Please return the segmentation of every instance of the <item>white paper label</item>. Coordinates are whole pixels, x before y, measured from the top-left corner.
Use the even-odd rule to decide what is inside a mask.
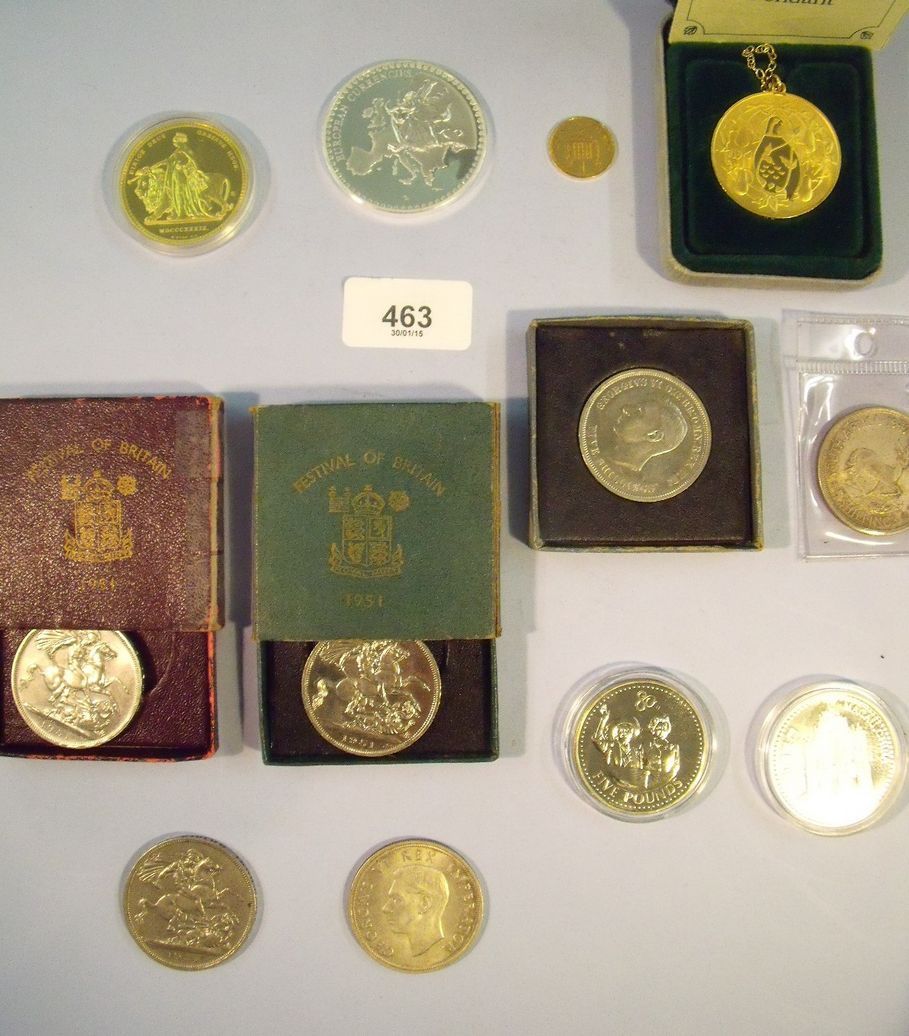
[[[342,339],[347,346],[358,348],[402,348],[450,351],[467,349],[470,345],[472,324],[472,287],[468,282],[460,281],[353,277],[346,280],[344,287]]]

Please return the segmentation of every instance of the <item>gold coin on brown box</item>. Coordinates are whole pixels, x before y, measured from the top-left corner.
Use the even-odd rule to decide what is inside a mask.
[[[142,695],[143,677],[138,654],[124,632],[108,630],[30,630],[21,641],[14,657],[11,678],[13,699],[22,718],[35,733],[52,744],[67,748],[88,749],[108,742],[125,730],[139,709]]]
[[[573,178],[588,179],[599,176],[611,166],[616,154],[616,143],[612,132],[598,120],[585,116],[572,116],[559,123],[552,131],[548,140],[548,152],[553,163],[560,171]]]
[[[578,428],[579,446],[587,468],[600,484],[618,496],[631,501],[653,503],[673,498],[688,489],[702,473],[711,450],[711,425],[706,409],[694,391],[677,377],[657,369],[640,368],[623,371],[609,378],[594,389],[584,405]]]
[[[197,836],[182,836],[163,841],[142,854],[130,871],[124,895],[124,912],[130,934],[145,953],[161,964],[180,970],[202,970],[223,963],[238,952],[250,934],[256,917],[257,901],[255,885],[247,868],[231,850],[214,840]]]
[[[118,176],[119,203],[131,228],[147,241],[172,251],[183,251],[223,243],[235,232],[249,208],[252,178],[250,160],[241,141],[221,125],[189,116],[160,122],[147,127],[130,142],[121,163]]]
[[[466,953],[479,935],[484,915],[484,898],[479,879],[468,863],[452,849],[431,841],[406,840],[389,844],[371,855],[358,869],[352,880],[348,896],[348,919],[357,942],[375,960],[389,967],[408,972],[428,972],[450,965]]]
[[[702,786],[710,760],[712,744],[708,726],[695,701],[680,690],[658,680],[631,678],[600,692],[587,704],[575,725],[570,751],[570,763],[588,794],[607,811],[622,818],[656,817],[682,804]]]
[[[855,410],[838,419],[825,435],[818,454],[817,475],[820,491],[829,508],[838,519],[853,530],[872,535],[896,534],[909,530],[909,415],[895,409],[874,406]]]
[[[337,748],[357,756],[380,757],[397,753],[418,741],[433,722],[441,702],[441,678],[433,655],[422,641],[368,640],[339,639],[317,643],[307,660],[302,675],[302,697],[307,716],[320,735]]]

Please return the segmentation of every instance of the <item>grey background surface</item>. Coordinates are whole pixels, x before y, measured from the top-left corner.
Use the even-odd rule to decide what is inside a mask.
[[[4,820],[0,849],[0,1028],[9,1033],[336,1031],[412,1032],[905,1032],[909,1027],[906,809],[873,830],[845,840],[814,838],[781,821],[758,796],[744,758],[749,725],[767,695],[792,678],[826,671],[879,684],[909,702],[905,600],[907,558],[806,564],[796,558],[793,455],[780,358],[780,312],[791,309],[906,313],[909,276],[907,24],[876,62],[886,267],[874,285],[848,292],[691,287],[669,281],[658,266],[658,30],[667,8],[659,0],[375,3],[31,3],[7,1],[0,10],[2,335],[0,377],[4,394],[215,391],[228,399],[229,624],[218,640],[222,750],[209,762],[165,766],[0,760]],[[398,399],[503,399],[507,411],[501,691],[503,757],[496,764],[266,769],[259,760],[254,659],[248,635],[250,432],[247,407],[261,401]],[[757,333],[768,549],[759,554],[650,556],[533,554],[524,543],[527,486],[524,330],[532,317],[601,313],[712,314],[753,320]],[[356,212],[326,176],[318,147],[320,112],[330,93],[359,66],[400,55],[447,65],[475,88],[491,112],[494,138],[488,178],[466,206],[435,222],[388,222]],[[553,719],[567,691],[592,669],[632,658],[694,675],[723,707],[729,764],[710,794],[687,813],[657,824],[627,825],[600,815],[573,795],[553,756]],[[256,221],[222,250],[183,261],[153,254],[123,233],[109,215],[102,174],[117,139],[146,116],[174,111],[210,112],[246,126],[267,166]],[[344,922],[344,883],[360,859],[382,841],[417,835],[448,842],[475,863],[488,889],[488,924],[473,952],[456,966],[429,976],[402,976],[375,965],[357,947]],[[182,974],[157,967],[134,947],[119,914],[119,886],[132,857],[149,842],[182,830],[216,837],[240,852],[254,871],[261,889],[261,924],[244,954],[212,973]],[[475,286],[474,343],[464,354],[350,350],[340,343],[342,282],[350,275],[467,279]],[[602,180],[575,184],[550,167],[544,141],[555,122],[577,112],[602,118],[618,137],[618,162]]]

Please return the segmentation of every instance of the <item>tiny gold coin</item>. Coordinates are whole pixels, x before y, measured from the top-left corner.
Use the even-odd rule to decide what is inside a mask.
[[[909,414],[886,407],[866,407],[851,412],[837,420],[825,435],[818,454],[817,467],[818,484],[824,500],[837,519],[854,530],[871,535],[895,534],[909,530]]]
[[[337,748],[357,756],[378,757],[396,753],[415,743],[427,730],[435,717],[441,701],[441,678],[433,655],[422,641],[366,640],[342,639],[317,643],[305,664],[302,676],[302,696],[306,714],[319,734]]]
[[[596,693],[575,719],[569,751],[571,765],[584,790],[603,810],[623,819],[653,818],[675,809],[697,791],[706,776],[713,746],[706,722],[694,700],[675,687],[660,680],[630,678]]]
[[[74,749],[87,749],[106,743],[119,735],[131,722],[141,704],[143,677],[138,653],[124,633],[110,630],[31,630],[23,638],[14,656],[11,677],[13,699],[22,718],[33,731],[51,744]]]
[[[142,950],[159,963],[179,970],[202,970],[223,963],[238,952],[250,934],[256,917],[257,901],[255,885],[247,868],[231,850],[214,840],[197,836],[182,836],[163,841],[142,854],[129,872],[124,895],[124,914],[129,932]]]
[[[572,116],[559,123],[551,132],[548,141],[549,156],[556,167],[568,176],[579,179],[588,179],[600,176],[612,165],[616,152],[616,143],[612,132],[598,120],[584,116]]]
[[[877,821],[898,797],[905,774],[904,740],[890,711],[880,697],[864,687],[849,681],[828,681],[804,686],[770,712],[764,722],[758,746],[759,775],[773,805],[785,816],[813,833],[834,835],[853,833]]]
[[[214,122],[185,116],[145,127],[129,144],[119,169],[118,190],[120,204],[130,227],[145,240],[173,251],[187,250],[224,243],[236,230],[247,210],[250,201],[251,165],[245,148],[236,137]]]
[[[743,98],[726,110],[715,128],[710,147],[713,170],[722,189],[735,203],[753,214],[772,219],[792,218],[811,211],[828,197],[837,183],[841,166],[841,153],[837,134],[826,116],[812,103],[793,94],[760,92]]]
[[[620,372],[602,383],[591,393],[584,406],[578,426],[579,445],[586,466],[600,484],[623,499],[640,502],[658,502],[677,496],[691,486],[701,474],[707,462],[711,446],[711,426],[706,410],[698,396],[681,380],[660,370],[640,368]]]
[[[483,922],[484,902],[482,887],[472,867],[455,851],[436,842],[407,840],[392,843],[373,853],[359,868],[352,879],[348,896],[348,919],[354,936],[360,945],[373,959],[389,967],[408,972],[428,972],[448,966],[464,955],[476,940]]]

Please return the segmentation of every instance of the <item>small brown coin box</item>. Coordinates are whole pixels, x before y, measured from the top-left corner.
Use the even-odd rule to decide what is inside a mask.
[[[222,403],[214,397],[158,397],[9,399],[0,401],[0,436],[6,452],[0,476],[0,533],[7,548],[0,588],[0,672],[2,679],[0,754],[25,757],[136,760],[180,760],[206,757],[216,749],[214,632],[222,623],[221,446]],[[44,740],[23,721],[12,695],[12,664],[18,647],[28,630],[115,629],[123,631],[139,654],[144,675],[142,701],[131,723],[113,740],[89,749],[63,748]]]
[[[759,468],[752,328],[746,321],[622,317],[534,320],[528,333],[531,459],[530,545],[537,549],[590,550],[691,550],[760,548],[762,542]],[[691,486],[669,500],[638,502],[616,495],[597,480],[584,462],[579,441],[579,424],[586,401],[603,382],[621,372],[640,369],[659,370],[683,381],[702,400],[713,432],[711,447],[704,469]]]

